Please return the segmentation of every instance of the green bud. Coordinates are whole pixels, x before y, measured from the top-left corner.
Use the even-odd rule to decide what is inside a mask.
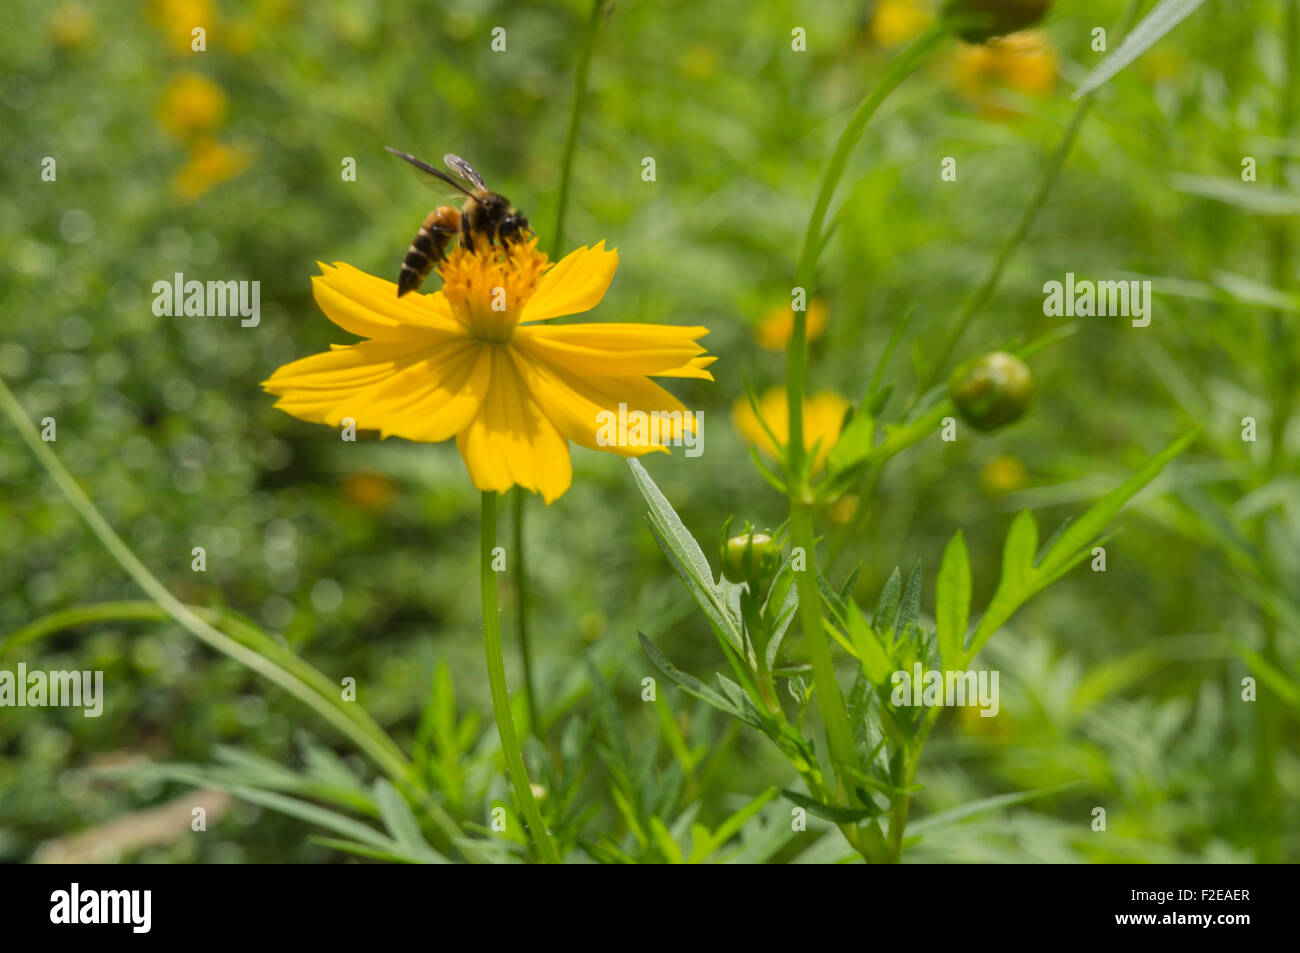
[[[751,591],[761,590],[772,579],[781,563],[783,544],[764,532],[746,532],[728,539],[723,546],[722,557],[722,569],[724,578],[733,583],[750,582]]]
[[[946,0],[943,10],[944,19],[956,21],[957,33],[962,39],[972,43],[982,43],[993,37],[1015,32],[1031,26],[1043,17],[1051,6],[1051,0]]]
[[[1034,381],[1029,367],[1015,355],[1000,351],[986,354],[967,362],[956,369],[949,381],[949,394],[961,415],[968,423],[980,430],[989,431],[1017,420],[1026,410],[1034,389]]]

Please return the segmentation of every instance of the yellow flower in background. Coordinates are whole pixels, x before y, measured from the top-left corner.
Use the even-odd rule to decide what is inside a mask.
[[[353,505],[363,509],[372,510],[380,509],[392,502],[398,493],[391,482],[384,474],[363,471],[349,474],[341,480],[341,487],[345,498]]]
[[[789,440],[789,420],[787,394],[783,388],[775,387],[766,391],[758,400],[758,410],[767,426],[765,430],[748,398],[743,396],[733,404],[733,423],[746,440],[774,458],[779,459],[783,456],[782,448],[774,445],[767,429],[783,447]],[[827,455],[838,439],[846,412],[850,405],[849,401],[832,392],[824,392],[805,397],[803,415],[804,451],[811,452],[814,445],[819,446],[813,466],[814,471],[821,469]]]
[[[1027,473],[1025,467],[1016,457],[1009,455],[1000,455],[989,461],[981,470],[980,479],[984,490],[991,495],[1000,495],[1020,489],[1026,483]]]
[[[210,0],[152,0],[149,9],[149,18],[166,36],[170,49],[176,53],[192,53],[195,28],[203,28],[206,36],[205,43],[210,43],[216,22],[215,6]]]
[[[49,37],[54,46],[65,49],[70,49],[80,46],[91,34],[93,26],[93,19],[85,7],[79,3],[67,3],[60,6],[54,11],[49,24]]]
[[[1031,96],[1044,97],[1054,89],[1058,73],[1059,56],[1045,33],[1035,30],[1027,30],[992,39],[982,44],[959,44],[954,60],[953,71],[955,86],[961,94],[979,103],[988,112],[1002,115],[1005,111],[991,106],[991,94],[993,87],[1001,85]]]
[[[783,351],[787,348],[793,331],[794,313],[791,307],[778,305],[770,310],[756,327],[755,336],[758,344],[767,350]],[[828,313],[825,304],[819,299],[814,299],[809,305],[806,313],[805,328],[807,340],[811,342],[821,336],[826,326]]]
[[[586,312],[600,303],[617,270],[618,253],[599,245],[579,248],[552,266],[533,241],[509,244],[508,251],[482,245],[472,253],[458,246],[438,268],[444,287],[435,293],[397,296],[394,284],[344,264],[320,265],[323,274],[312,279],[315,299],[329,320],[366,340],[293,362],[278,369],[262,386],[280,399],[275,406],[298,418],[335,427],[350,417],[358,428],[426,443],[454,438],[474,485],[481,491],[505,491],[516,485],[541,494],[548,504],[565,492],[573,480],[568,442],[629,457],[663,449],[685,429],[695,430],[694,415],[650,377],[714,378],[705,368],[714,360],[697,341],[707,328],[620,323],[542,324],[547,319]],[[678,423],[659,432],[660,442],[634,446],[610,445],[598,438],[606,414],[618,414],[622,403],[629,412],[674,414]]]
[[[209,78],[197,73],[187,72],[174,76],[165,89],[158,105],[157,117],[161,125],[171,134],[182,139],[189,139],[211,132],[224,122],[228,109],[227,98],[221,87]]]
[[[251,160],[249,152],[244,147],[224,145],[207,137],[193,141],[189,149],[189,160],[172,179],[172,190],[180,201],[193,201],[214,187],[236,176],[247,168]]]
[[[914,0],[879,0],[873,11],[870,27],[871,38],[878,44],[885,47],[898,46],[918,36],[933,20],[933,15],[927,4]]]

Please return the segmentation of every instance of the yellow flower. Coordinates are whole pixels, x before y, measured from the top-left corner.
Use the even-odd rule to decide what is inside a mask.
[[[154,0],[149,9],[149,17],[166,35],[173,52],[187,54],[193,52],[194,30],[201,27],[205,32],[205,43],[211,41],[216,18],[212,0]]]
[[[981,470],[980,478],[984,489],[989,495],[998,495],[1016,490],[1025,484],[1027,474],[1024,465],[1016,457],[1009,455],[1001,455],[989,461]]]
[[[347,475],[342,481],[343,494],[350,503],[362,509],[380,509],[389,504],[396,497],[396,491],[391,482],[383,474],[367,472],[358,472]]]
[[[755,336],[758,344],[767,350],[784,351],[788,345],[793,329],[794,313],[791,307],[779,305],[770,310],[756,328]],[[827,308],[820,299],[814,299],[807,308],[805,326],[807,341],[813,341],[822,335],[827,323]]]
[[[194,73],[183,73],[174,77],[165,89],[158,106],[157,117],[162,126],[170,133],[181,139],[190,139],[212,131],[224,121],[227,111],[227,99],[223,90],[217,83],[200,74]]]
[[[789,442],[789,423],[787,394],[783,388],[775,387],[765,392],[758,400],[759,412],[767,425],[766,431],[746,396],[733,404],[733,423],[745,439],[778,460],[783,456],[783,447]],[[814,446],[818,447],[812,470],[820,470],[827,455],[838,439],[849,402],[837,394],[829,391],[805,397],[803,413],[804,450],[811,453]],[[774,445],[767,429],[776,439],[781,446]]]
[[[506,252],[486,244],[471,252],[458,246],[438,268],[444,287],[435,293],[397,296],[394,284],[341,263],[320,266],[323,274],[312,279],[316,301],[330,321],[366,340],[284,365],[262,386],[280,399],[275,406],[301,419],[337,427],[348,417],[360,428],[424,443],[455,439],[472,481],[479,490],[503,492],[516,485],[541,494],[548,504],[563,493],[573,481],[568,442],[629,457],[661,449],[695,427],[693,414],[649,377],[714,378],[705,368],[714,360],[697,341],[708,329],[624,323],[542,324],[547,319],[586,312],[600,303],[617,269],[618,253],[599,245],[579,248],[552,266],[533,241],[511,244]],[[667,414],[657,439],[629,447],[602,439],[607,415],[619,415],[620,403],[630,413]]]
[[[187,202],[196,199],[214,187],[242,172],[249,165],[250,157],[246,149],[241,147],[224,145],[210,138],[202,138],[191,144],[189,162],[173,177],[172,188],[178,199]]]
[[[873,12],[870,28],[872,39],[883,47],[895,47],[919,35],[933,20],[932,13],[916,0],[879,0]]]
[[[953,69],[955,86],[961,94],[978,102],[985,111],[993,115],[1003,115],[1007,112],[991,103],[991,88],[1000,84],[1031,96],[1042,97],[1050,94],[1055,85],[1058,69],[1058,54],[1045,34],[1036,30],[1026,30],[974,45],[960,44],[956,52]]]
[[[68,3],[62,5],[55,10],[50,20],[49,31],[51,42],[57,47],[68,49],[79,47],[90,37],[94,26],[93,19],[84,6],[78,3]]]

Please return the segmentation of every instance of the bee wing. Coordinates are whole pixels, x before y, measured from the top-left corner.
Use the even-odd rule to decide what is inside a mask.
[[[473,194],[464,185],[444,172],[407,153],[385,146],[386,150],[411,164],[415,169],[433,176],[445,186],[449,186],[462,193],[468,195]]]
[[[487,186],[482,177],[465,159],[453,154],[444,155],[444,163],[454,172],[459,175],[479,189],[487,190]]]

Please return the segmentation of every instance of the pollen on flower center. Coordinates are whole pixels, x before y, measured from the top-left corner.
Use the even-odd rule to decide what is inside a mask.
[[[471,337],[487,342],[503,344],[511,339],[523,308],[536,289],[542,275],[551,265],[546,255],[536,249],[537,238],[524,242],[514,242],[505,247],[480,242],[473,252],[458,245],[436,269],[443,282],[442,292],[450,304],[456,319],[464,326]]]

